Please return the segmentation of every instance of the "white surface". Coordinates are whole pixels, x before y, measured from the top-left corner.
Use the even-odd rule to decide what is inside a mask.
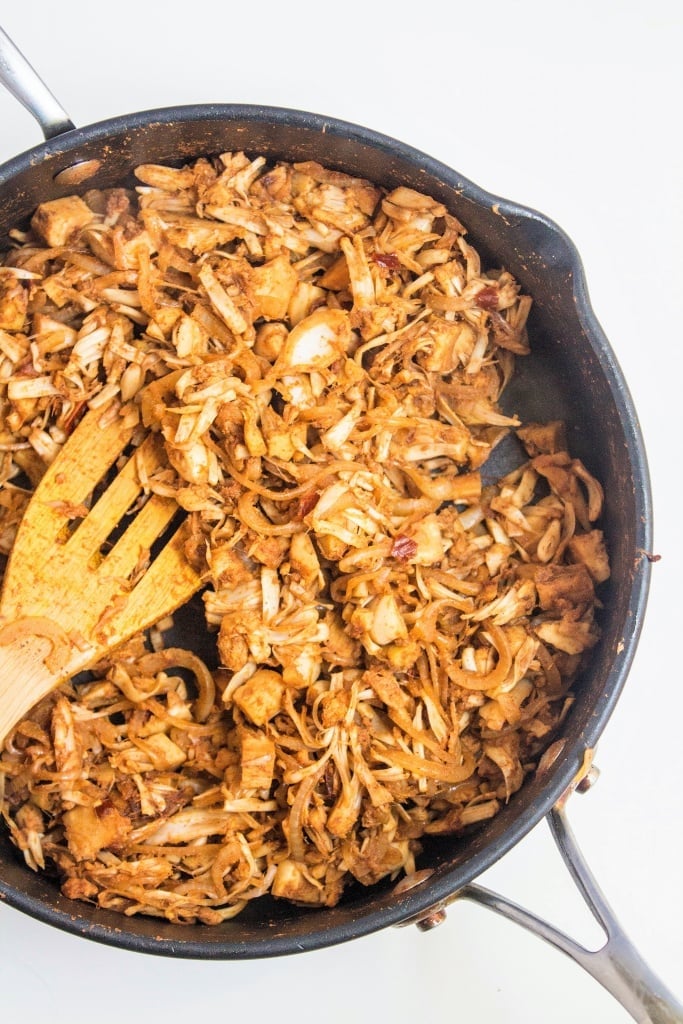
[[[571,800],[571,820],[585,854],[625,927],[649,962],[683,1000],[683,901],[681,883],[681,735],[683,683],[678,645],[683,626],[681,516],[681,236],[681,7],[672,0],[579,0],[562,6],[540,0],[493,0],[437,6],[403,3],[230,3],[35,2],[3,5],[0,20],[79,125],[138,109],[197,102],[254,102],[312,110],[373,127],[428,152],[494,193],[541,210],[567,230],[581,251],[594,305],[631,388],[648,448],[656,512],[653,579],[645,627],[629,680],[597,751],[602,777],[591,794]],[[624,1024],[630,1016],[581,969],[534,937],[478,907],[461,904],[442,927],[426,935],[411,929],[391,930],[326,951],[257,963],[213,963],[167,960],[121,951],[72,938],[0,905],[0,1009],[4,1021],[31,1021],[48,1014],[53,1024],[113,1024],[121,1019],[175,1022],[225,1017],[292,1024],[302,1019],[410,1022],[434,1018],[483,1024],[494,1022]],[[481,879],[583,937],[586,916],[543,824]],[[40,130],[23,108],[0,89],[0,161],[41,141]]]

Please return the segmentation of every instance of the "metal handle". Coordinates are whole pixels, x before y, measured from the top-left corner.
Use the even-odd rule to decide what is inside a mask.
[[[550,924],[511,901],[477,884],[464,886],[455,896],[459,899],[469,899],[497,912],[529,930],[573,959],[614,996],[639,1024],[683,1024],[683,1007],[642,958],[622,928],[590,870],[577,844],[567,819],[566,801],[576,786],[572,786],[550,812],[547,819],[554,839],[566,865],[582,897],[605,933],[606,943],[598,951],[590,951]]]
[[[1,27],[0,30],[0,81],[8,90],[32,115],[40,125],[46,140],[74,129],[75,126],[59,103],[34,69]]]

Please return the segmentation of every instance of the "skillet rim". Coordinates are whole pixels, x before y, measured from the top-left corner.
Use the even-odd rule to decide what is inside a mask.
[[[463,864],[436,871],[428,881],[396,897],[387,892],[369,900],[372,909],[354,917],[353,910],[334,923],[315,930],[266,934],[258,941],[221,940],[215,929],[204,926],[172,926],[173,938],[160,937],[158,929],[170,930],[166,922],[152,923],[139,932],[124,931],[122,916],[97,910],[96,916],[113,920],[113,925],[92,919],[96,912],[85,908],[71,914],[51,904],[47,897],[22,890],[0,876],[0,900],[35,919],[72,934],[131,951],[193,959],[236,960],[278,956],[325,948],[407,922],[449,899],[459,889],[495,863],[539,823],[574,780],[586,749],[593,748],[612,714],[627,679],[642,630],[652,571],[647,555],[652,547],[652,494],[644,442],[633,401],[618,361],[593,309],[581,257],[572,240],[558,224],[539,211],[488,192],[446,164],[401,141],[374,130],[337,118],[291,108],[250,104],[195,104],[155,108],[121,115],[70,130],[11,158],[0,166],[0,189],[10,186],[16,176],[32,170],[44,161],[74,154],[85,143],[97,143],[157,125],[207,121],[246,121],[340,137],[410,164],[476,206],[488,207],[511,221],[533,222],[547,242],[543,256],[566,273],[579,323],[594,352],[619,415],[634,484],[635,534],[634,561],[626,619],[629,629],[611,663],[600,698],[594,701],[590,722],[565,751],[532,801],[506,825],[502,836],[468,857]],[[197,927],[210,932],[210,940],[194,938]]]

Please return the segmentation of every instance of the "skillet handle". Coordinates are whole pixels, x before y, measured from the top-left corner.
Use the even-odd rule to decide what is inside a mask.
[[[32,115],[39,122],[46,140],[76,128],[72,121],[34,69],[1,27],[0,29],[0,81],[8,90]]]
[[[642,958],[620,925],[591,872],[577,844],[566,816],[566,800],[575,787],[571,787],[550,811],[547,819],[554,839],[565,863],[581,895],[606,935],[605,945],[595,952],[587,949],[550,924],[511,901],[477,884],[467,885],[458,891],[457,898],[474,901],[516,922],[568,955],[614,996],[639,1024],[683,1024],[683,1007]]]

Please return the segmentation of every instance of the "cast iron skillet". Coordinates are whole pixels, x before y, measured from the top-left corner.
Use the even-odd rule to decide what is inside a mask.
[[[311,159],[387,186],[408,185],[443,201],[468,228],[470,238],[489,266],[505,266],[535,299],[529,325],[533,356],[518,361],[518,372],[505,397],[506,407],[526,419],[565,418],[572,450],[603,483],[606,496],[603,526],[610,549],[613,576],[603,588],[602,639],[577,688],[577,698],[563,729],[564,748],[545,775],[532,777],[499,815],[464,838],[439,838],[425,848],[414,883],[351,889],[336,909],[303,909],[263,898],[220,927],[179,926],[143,918],[130,919],[65,899],[51,880],[28,871],[5,835],[0,836],[0,893],[10,905],[60,929],[128,950],[183,958],[240,959],[276,956],[330,946],[391,926],[414,922],[426,929],[442,920],[445,906],[455,898],[475,899],[533,930],[584,966],[640,1021],[683,1022],[683,1009],[643,962],[615,920],[574,843],[564,812],[564,802],[575,787],[591,784],[590,755],[615,706],[635,652],[647,598],[651,541],[651,497],[646,459],[636,413],[616,359],[590,306],[579,255],[565,234],[541,214],[490,195],[447,166],[402,143],[365,128],[310,113],[279,108],[242,105],[202,105],[140,112],[77,129],[32,69],[0,29],[0,78],[42,125],[46,142],[0,166],[0,239],[29,216],[39,202],[93,187],[101,188],[132,182],[131,169],[143,162],[178,163],[232,149],[292,161]],[[546,817],[576,883],[608,937],[603,949],[593,954],[522,909],[471,882]],[[196,648],[203,641],[190,612],[181,623],[182,642]],[[505,470],[518,453],[503,448],[492,471]]]

